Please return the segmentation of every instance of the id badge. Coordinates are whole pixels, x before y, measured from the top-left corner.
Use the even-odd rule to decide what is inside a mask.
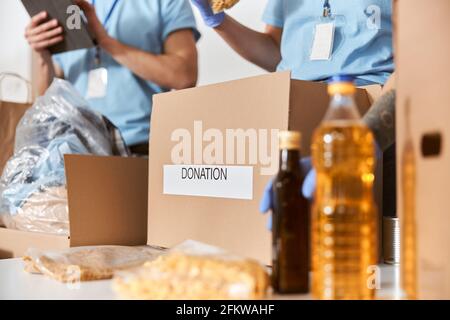
[[[90,71],[88,77],[87,99],[98,98],[102,98],[106,96],[108,79],[108,72],[106,68],[98,68]]]
[[[314,34],[311,52],[310,59],[312,61],[330,60],[332,57],[334,41],[335,31],[336,27],[335,22],[330,19],[325,22],[320,23],[316,24]]]

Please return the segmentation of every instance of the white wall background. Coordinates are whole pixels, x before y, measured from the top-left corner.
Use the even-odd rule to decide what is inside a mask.
[[[202,35],[198,45],[200,58],[199,61],[200,66],[199,85],[221,82],[261,74],[265,72],[261,69],[245,61],[232,50],[226,44],[214,31],[204,25],[202,20],[195,7],[194,9],[199,29]],[[229,14],[238,21],[253,29],[262,31],[264,27],[262,20],[262,16],[267,0],[241,0],[234,8],[229,11]]]
[[[20,1],[21,0],[0,0],[0,73],[5,72],[13,72],[19,74],[27,79],[31,79],[32,71],[31,51],[27,45],[23,35],[25,26],[28,22],[29,18]],[[26,101],[27,91],[26,87],[21,82],[7,78],[1,85],[0,97],[2,96],[5,100],[16,101]]]
[[[193,7],[202,37],[198,44],[199,52],[199,65],[200,69],[199,80],[199,85],[221,82],[265,73],[261,69],[245,61],[232,51],[214,31],[204,25],[202,20],[196,9]],[[23,36],[25,27],[30,19],[19,0],[0,0],[0,72],[15,72],[28,79],[32,79],[32,69],[31,52]],[[231,10],[230,14],[239,21],[252,28],[263,31],[264,25],[261,18],[267,0],[243,0]],[[19,81],[6,80],[2,86],[3,98],[7,100],[20,101],[26,98],[26,88]],[[128,1],[140,1],[138,0],[124,0]]]

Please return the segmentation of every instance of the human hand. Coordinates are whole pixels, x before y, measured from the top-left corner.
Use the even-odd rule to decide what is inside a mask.
[[[31,19],[25,30],[25,37],[31,48],[47,61],[51,61],[51,55],[49,49],[50,47],[59,43],[64,39],[62,26],[59,25],[57,20],[53,19],[49,21],[45,21],[48,19],[48,12],[42,11],[31,18]]]
[[[316,177],[315,170],[312,169],[311,158],[305,158],[301,160],[301,164],[302,170],[306,175],[304,182],[302,186],[302,190],[299,190],[299,197],[302,193],[305,198],[312,200],[315,191],[316,183]],[[261,213],[265,214],[273,210],[273,179],[267,185],[264,191],[262,199],[260,203],[260,209]],[[272,216],[270,215],[268,219],[267,228],[270,231],[272,227]]]
[[[88,28],[93,34],[97,42],[100,47],[110,38],[107,32],[102,24],[98,18],[96,12],[95,7],[88,2],[84,0],[75,0],[75,4],[80,7],[80,8],[84,13],[87,19],[88,23]]]
[[[308,157],[301,160],[302,171],[306,174],[300,193],[308,200],[313,200],[316,189],[316,171],[312,167],[311,160],[312,159]],[[265,214],[273,210],[273,179],[267,185],[264,191],[262,199],[260,203],[260,212]],[[375,144],[375,155],[377,160],[381,159],[382,153],[376,142]],[[271,230],[272,226],[272,216],[270,215],[268,220],[267,227],[268,230]]]
[[[317,177],[315,169],[311,169],[311,159],[306,157],[305,161],[309,161],[309,170],[304,180],[302,187],[302,193],[305,198],[309,200],[313,200],[316,189],[316,179]],[[377,143],[375,143],[375,154],[377,161],[380,160],[383,154],[379,147]],[[304,168],[306,166],[302,164]]]
[[[208,0],[191,0],[192,4],[197,7],[206,25],[213,28],[217,27],[222,24],[222,23],[224,19],[225,15],[223,12],[216,14],[214,14],[212,10]]]

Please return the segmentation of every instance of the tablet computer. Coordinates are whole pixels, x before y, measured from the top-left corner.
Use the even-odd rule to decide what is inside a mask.
[[[95,46],[95,39],[89,30],[83,16],[80,17],[80,28],[74,28],[70,22],[73,17],[76,13],[71,10],[69,10],[74,4],[72,0],[21,0],[25,8],[31,17],[43,11],[48,12],[48,20],[57,19],[59,23],[59,25],[63,27],[64,40],[61,42],[49,48],[50,52],[54,54],[81,49],[88,48]]]

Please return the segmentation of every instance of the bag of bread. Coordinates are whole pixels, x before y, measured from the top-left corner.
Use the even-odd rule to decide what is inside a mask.
[[[215,14],[219,13],[231,8],[241,0],[209,0],[211,8]]]
[[[116,246],[99,246],[95,247],[83,247],[71,248],[65,251],[59,252],[44,252],[34,249],[29,249],[23,258],[25,271],[32,273],[43,274],[61,282],[89,281],[98,280],[111,279],[115,272],[137,267],[158,257],[165,250],[161,248],[145,246],[134,247]]]
[[[187,241],[153,260],[146,263],[141,267],[125,272],[121,272],[115,275],[113,286],[120,298],[128,299],[151,300],[240,300],[262,299],[266,296],[269,286],[269,277],[265,267],[253,260],[240,258],[229,254],[221,249],[193,241]]]

